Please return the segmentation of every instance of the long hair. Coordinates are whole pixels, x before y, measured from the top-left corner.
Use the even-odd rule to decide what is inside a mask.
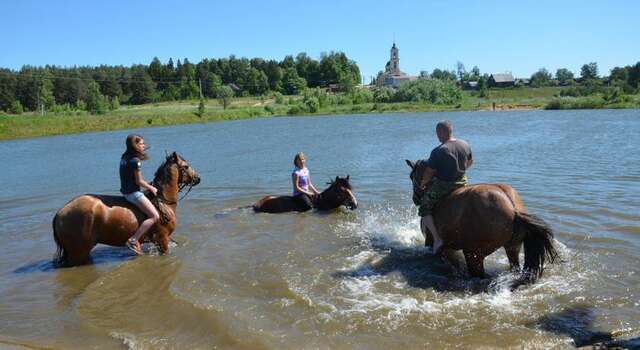
[[[146,160],[150,158],[146,153],[142,153],[137,150],[136,144],[143,140],[143,137],[137,134],[129,134],[126,139],[126,148],[125,152],[121,156],[122,159],[128,158],[137,157],[141,160]]]
[[[299,163],[304,166],[301,161],[301,158],[304,157],[304,153],[302,152],[300,152],[295,155],[294,160],[293,162],[296,167],[298,167],[298,163]]]

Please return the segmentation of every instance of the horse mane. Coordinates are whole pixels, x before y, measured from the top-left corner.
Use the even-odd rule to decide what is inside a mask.
[[[153,183],[155,187],[159,187],[162,185],[166,184],[170,176],[170,166],[174,163],[171,160],[172,156],[167,156],[164,162],[159,166],[154,175]],[[149,199],[157,209],[160,216],[160,221],[163,225],[169,222],[170,216],[169,209],[167,205],[161,201],[159,196],[155,196]],[[157,189],[161,192],[161,187]]]
[[[167,180],[170,176],[170,165],[173,164],[170,160],[171,156],[167,156],[164,161],[157,169],[154,175],[153,183],[156,184],[165,184]]]
[[[341,185],[346,188],[352,191],[352,187],[348,179],[349,178],[342,178],[338,176],[334,179],[336,180],[331,180],[327,183],[328,187],[323,191],[323,193],[331,189],[334,189],[336,186]]]

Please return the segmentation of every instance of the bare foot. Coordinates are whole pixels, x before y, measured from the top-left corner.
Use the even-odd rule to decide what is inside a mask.
[[[143,253],[141,249],[141,247],[138,241],[132,238],[127,240],[126,245],[129,249],[138,255],[143,255]]]

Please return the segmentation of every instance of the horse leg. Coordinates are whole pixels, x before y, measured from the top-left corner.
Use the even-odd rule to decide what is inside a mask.
[[[88,242],[79,242],[72,245],[72,249],[67,249],[68,254],[67,257],[66,264],[70,266],[74,266],[81,265],[87,263],[90,259],[90,253],[93,248],[95,244]]]
[[[470,276],[473,277],[483,278],[485,275],[483,263],[485,256],[476,251],[463,250],[463,252],[467,266],[468,271]]]
[[[169,243],[170,239],[168,234],[160,233],[156,235],[156,242],[160,250],[161,254],[168,254],[169,252]]]
[[[513,244],[515,245],[508,246],[504,246],[505,251],[509,261],[511,271],[516,272],[520,270],[519,257],[520,250],[521,248],[521,244]]]
[[[442,255],[443,259],[453,267],[457,272],[461,272],[462,271],[463,263],[461,254],[457,251],[452,249],[446,248],[445,247],[442,251]]]

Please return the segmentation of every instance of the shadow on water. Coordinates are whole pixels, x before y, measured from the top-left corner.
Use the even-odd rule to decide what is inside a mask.
[[[596,316],[595,308],[587,305],[579,305],[566,308],[565,310],[544,316],[529,325],[537,328],[557,334],[569,336],[573,340],[575,347],[591,346],[597,349],[619,348],[628,349],[640,349],[640,337],[629,339],[614,339],[615,334],[623,332],[604,332],[593,329],[593,322]]]
[[[119,247],[101,246],[103,247],[98,247],[91,251],[90,260],[84,265],[100,265],[121,262],[134,258],[137,255],[125,248]],[[14,270],[13,273],[23,274],[37,272],[48,272],[59,268],[53,263],[53,259],[43,260],[31,263],[20,267]]]
[[[409,248],[393,248],[385,247],[381,244],[374,244],[373,248],[380,253],[387,254],[381,258],[374,258],[352,270],[335,272],[331,275],[336,278],[350,278],[367,277],[400,273],[410,287],[425,289],[433,289],[440,292],[464,292],[481,293],[490,291],[494,281],[492,278],[481,279],[468,277],[459,269],[452,268],[451,264],[423,249]]]

